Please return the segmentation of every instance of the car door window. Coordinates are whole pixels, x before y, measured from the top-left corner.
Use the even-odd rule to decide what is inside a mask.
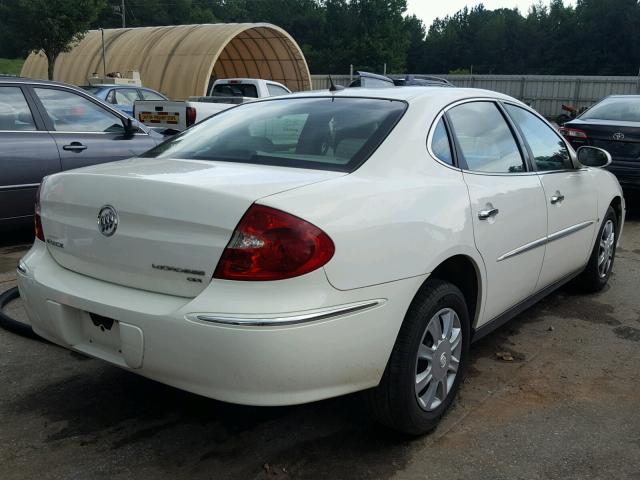
[[[271,84],[267,84],[267,88],[270,96],[274,96],[285,95],[289,93],[287,90],[277,85]]]
[[[494,103],[485,101],[465,103],[452,108],[447,113],[450,121],[463,158],[469,170],[478,172],[497,173],[515,173],[525,171],[524,161],[514,137],[506,121]]]
[[[533,114],[522,108],[511,104],[504,104],[505,108],[514,121],[518,126],[531,150],[537,170],[542,171],[564,170],[572,167],[569,152],[560,136],[555,131],[539,118]]]
[[[36,130],[34,119],[22,91],[19,87],[4,86],[0,88],[0,131],[32,131]]]
[[[434,131],[431,142],[431,149],[436,158],[441,161],[450,165],[453,165],[453,159],[451,147],[447,131],[443,119],[440,118]]]
[[[138,99],[138,95],[137,90],[133,89],[115,89],[115,104],[127,106],[133,106],[134,102]]]
[[[47,88],[33,88],[51,120],[55,131],[76,132],[99,132],[124,133],[123,123],[119,117],[80,95],[66,90]]]
[[[165,100],[165,98],[159,94],[155,92],[148,90],[140,90],[143,100]]]

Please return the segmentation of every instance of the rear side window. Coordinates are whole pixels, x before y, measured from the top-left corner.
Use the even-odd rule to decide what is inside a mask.
[[[514,121],[521,130],[524,137],[532,152],[537,170],[544,171],[562,170],[571,168],[571,162],[569,153],[563,141],[557,133],[550,127],[536,116],[529,112],[519,107],[505,103],[505,108]]]
[[[33,117],[22,91],[19,87],[4,86],[0,88],[0,131],[34,131],[36,128]]]
[[[393,128],[406,109],[406,102],[382,99],[326,97],[284,98],[276,100],[248,103],[222,112],[147,152],[144,157],[194,159],[236,162],[351,172],[366,161]]]
[[[523,159],[513,135],[504,118],[494,103],[490,102],[472,102],[459,105],[449,110],[447,114],[463,158],[469,170],[473,171],[491,173],[515,173],[525,171]]]
[[[133,89],[115,89],[115,104],[129,106],[133,106],[134,102],[138,99],[138,95],[137,90]]]
[[[437,159],[452,166],[453,164],[453,159],[451,146],[445,125],[443,120],[441,117],[437,124],[432,137],[431,148]]]
[[[144,100],[165,100],[165,98],[157,93],[149,90],[144,90],[143,88],[140,92]]]
[[[277,85],[273,84],[267,84],[267,89],[270,96],[274,96],[285,95],[289,93],[287,90]]]

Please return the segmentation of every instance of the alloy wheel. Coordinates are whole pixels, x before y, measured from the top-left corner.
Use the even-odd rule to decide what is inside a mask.
[[[599,243],[598,258],[598,272],[600,277],[603,278],[608,274],[612,264],[615,244],[615,230],[613,221],[609,219],[606,222],[603,229]]]
[[[458,373],[462,348],[462,331],[460,319],[455,311],[450,308],[445,308],[438,311],[429,321],[421,339],[416,357],[415,380],[415,393],[418,403],[423,410],[430,411],[436,409],[445,399],[452,388]]]

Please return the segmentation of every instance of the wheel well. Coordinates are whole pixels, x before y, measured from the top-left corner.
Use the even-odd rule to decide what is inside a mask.
[[[475,263],[468,257],[464,255],[456,255],[442,262],[431,274],[429,278],[437,278],[441,280],[449,282],[457,286],[463,294],[469,310],[469,315],[473,326],[475,323],[477,311],[480,304],[479,297],[480,287],[480,277]]]
[[[611,205],[616,213],[618,228],[620,228],[620,224],[622,219],[622,201],[621,197],[617,196],[612,201],[610,205]]]

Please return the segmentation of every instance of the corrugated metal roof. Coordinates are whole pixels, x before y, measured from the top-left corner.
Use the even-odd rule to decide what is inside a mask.
[[[211,24],[112,29],[104,29],[107,72],[139,70],[143,85],[159,91],[173,99],[184,99],[192,95],[205,95],[210,78],[246,77],[270,79],[284,84],[293,91],[307,90],[311,88],[310,74],[303,53],[293,38],[284,30],[274,25],[263,23],[251,24]],[[80,85],[88,83],[88,78],[95,72],[103,73],[101,30],[91,30],[70,52],[62,54],[57,59],[54,71],[55,80]],[[41,52],[29,55],[22,69],[22,76],[47,79],[47,59]]]

